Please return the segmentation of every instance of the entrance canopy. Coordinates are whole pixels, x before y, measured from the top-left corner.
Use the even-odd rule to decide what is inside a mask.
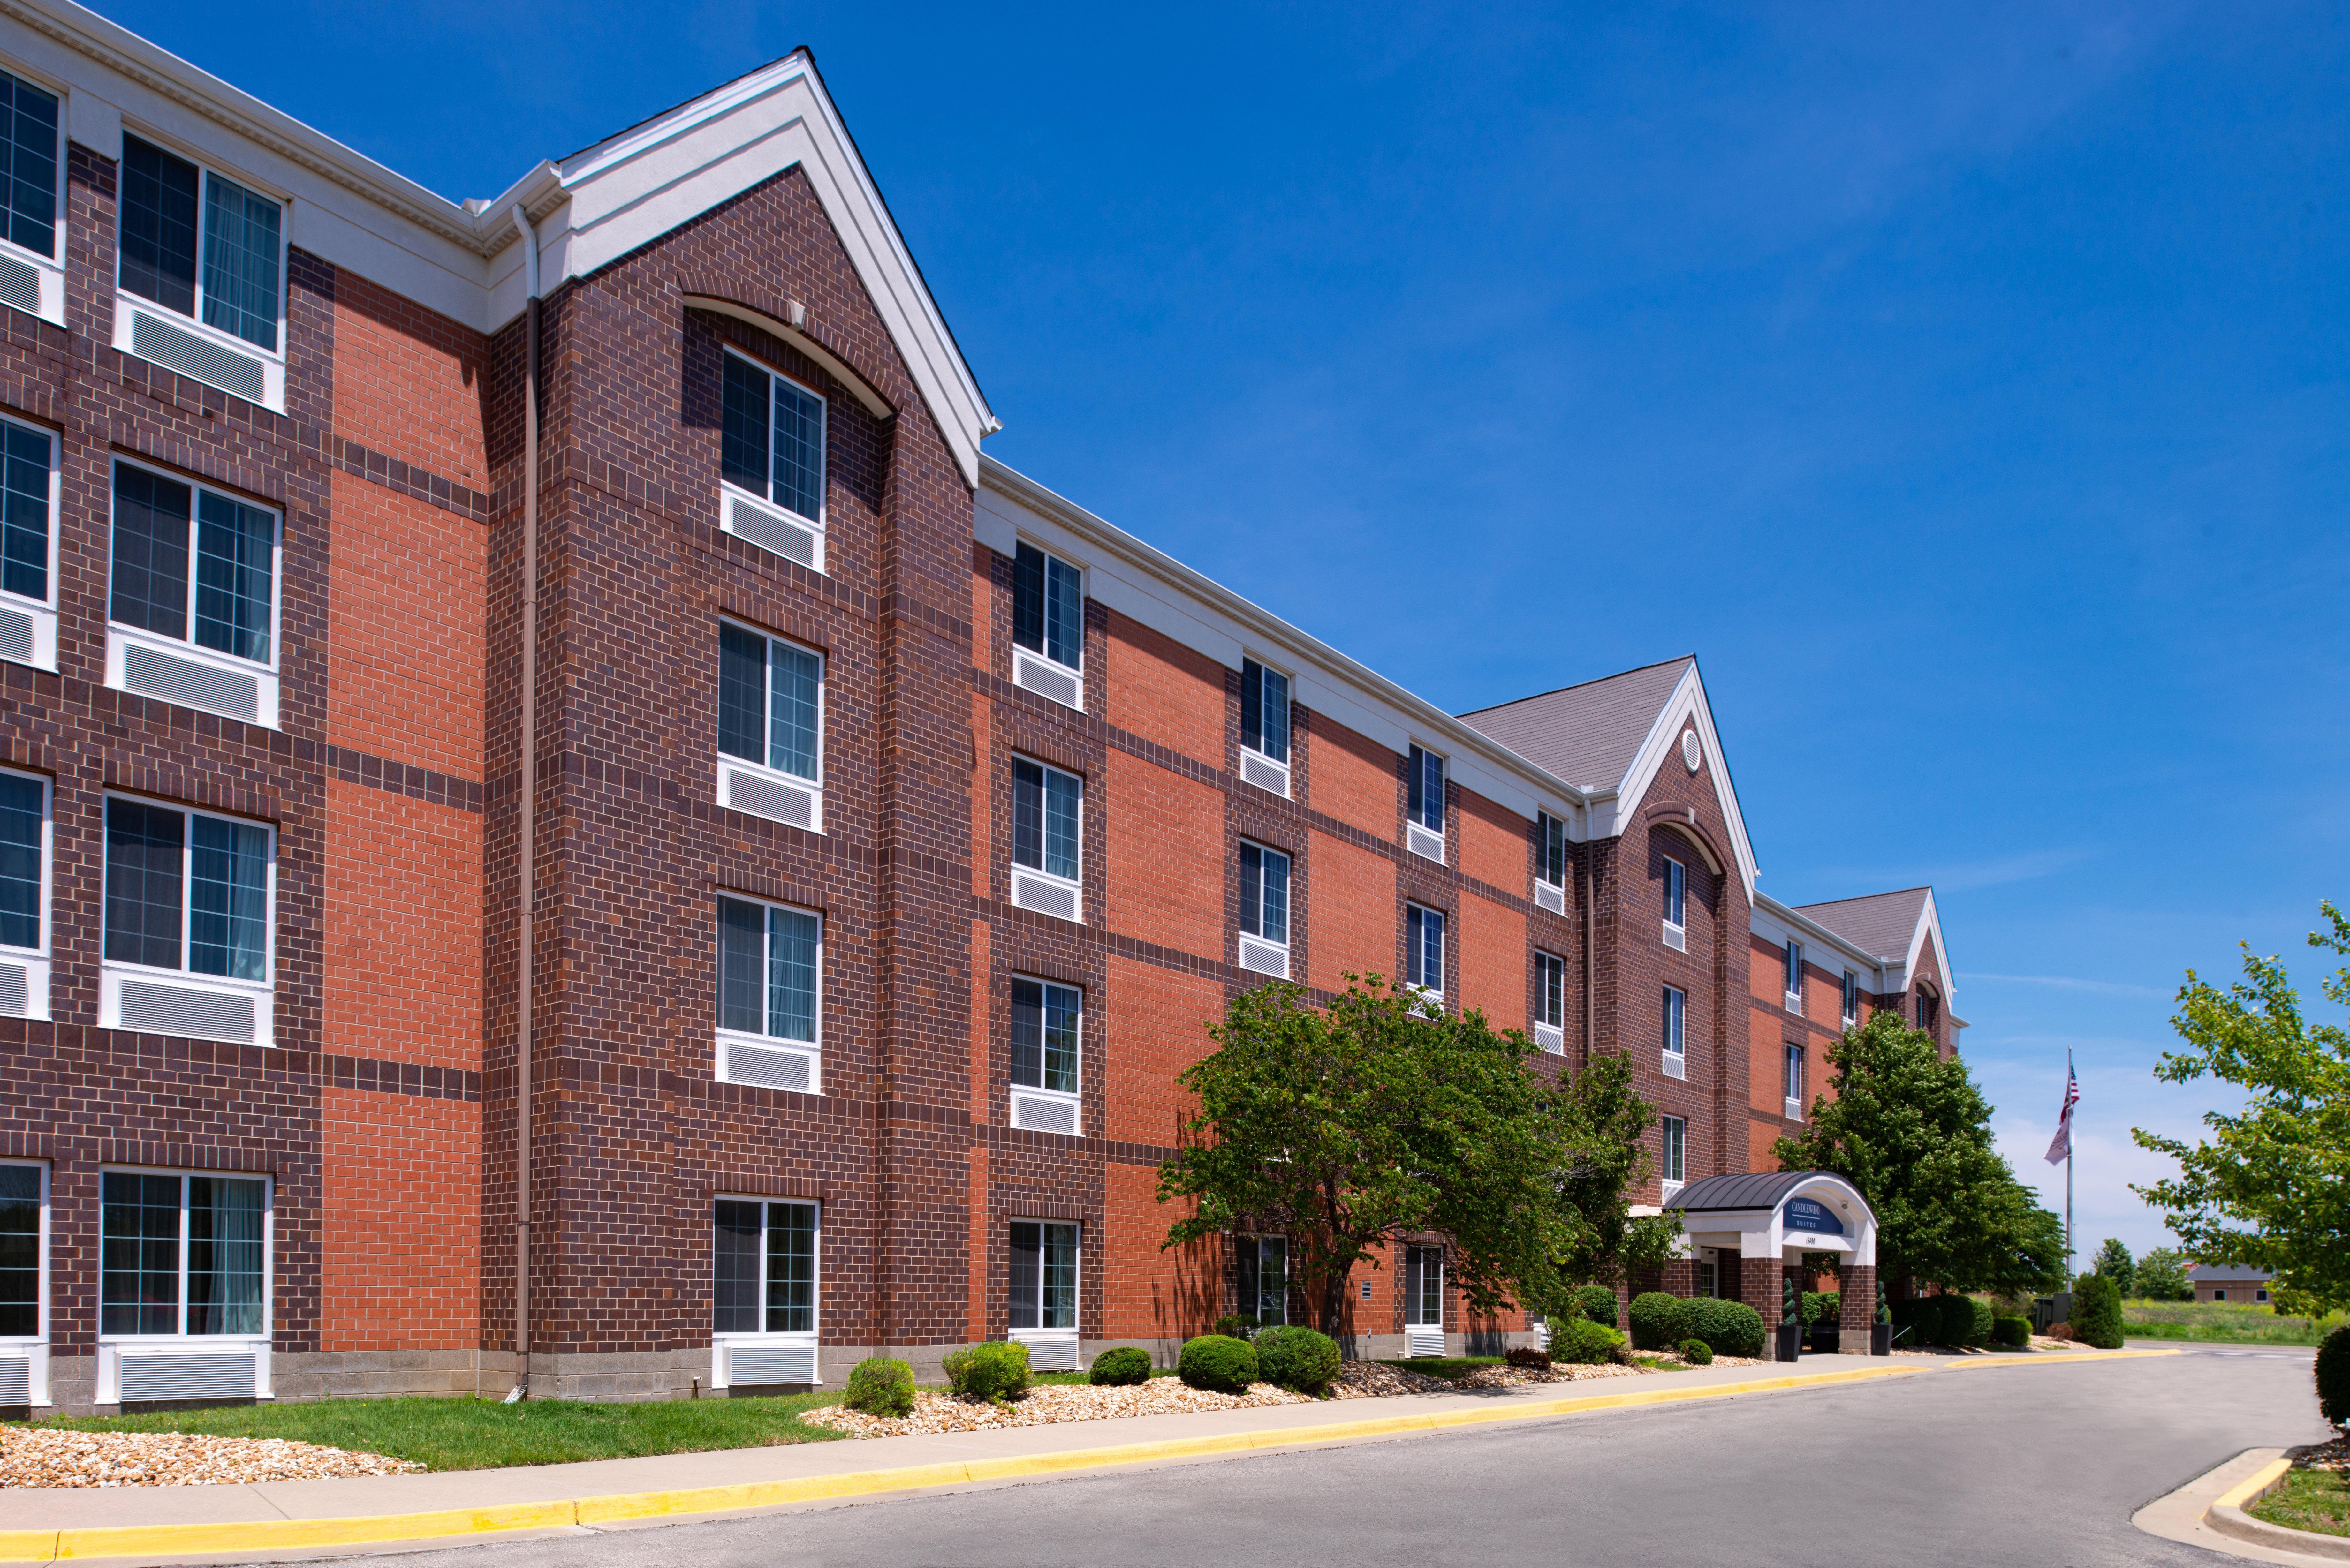
[[[1843,1178],[1824,1171],[1721,1174],[1690,1183],[1666,1201],[1665,1209],[1680,1212],[1689,1245],[1737,1250],[1744,1258],[1774,1257],[1795,1263],[1804,1252],[1835,1252],[1848,1265],[1874,1267],[1877,1226],[1873,1213],[1856,1189]]]

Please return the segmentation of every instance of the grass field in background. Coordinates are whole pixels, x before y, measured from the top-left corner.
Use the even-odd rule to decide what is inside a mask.
[[[2246,1303],[2201,1303],[2131,1300],[2124,1303],[2124,1330],[2126,1337],[2199,1342],[2314,1345],[2346,1319],[2340,1314],[2316,1320],[2277,1315],[2269,1305]]]

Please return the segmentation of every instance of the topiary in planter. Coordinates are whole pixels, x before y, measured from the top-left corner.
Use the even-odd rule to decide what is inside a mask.
[[[1554,1365],[1553,1354],[1549,1349],[1535,1345],[1513,1346],[1506,1352],[1503,1359],[1507,1365],[1530,1369],[1545,1369]]]
[[[1089,1383],[1097,1386],[1130,1386],[1147,1383],[1150,1378],[1151,1362],[1149,1353],[1138,1347],[1125,1346],[1102,1351],[1094,1360],[1089,1370]]]
[[[1985,1345],[1992,1342],[1996,1314],[1989,1300],[1969,1297],[1970,1311],[1966,1344],[1972,1346]]]
[[[1683,1326],[1683,1301],[1666,1293],[1651,1292],[1634,1297],[1629,1305],[1628,1317],[1633,1346],[1642,1350],[1661,1350],[1689,1335]]]
[[[1334,1340],[1316,1330],[1302,1326],[1277,1326],[1260,1330],[1253,1345],[1261,1379],[1296,1392],[1319,1397],[1338,1378],[1342,1355]]]
[[[2031,1336],[2030,1320],[2021,1317],[2001,1316],[1994,1319],[1991,1338],[1992,1343],[2012,1348],[2022,1348],[2028,1346]]]
[[[960,1395],[1002,1401],[1026,1393],[1032,1379],[1027,1345],[1017,1342],[990,1342],[968,1346],[948,1354],[942,1365],[953,1391]]]
[[[2071,1325],[2075,1340],[2101,1349],[2119,1349],[2123,1343],[2122,1311],[2119,1291],[2114,1281],[2103,1275],[2085,1274],[2076,1279]]]
[[[1703,1340],[1717,1355],[1758,1356],[1763,1352],[1766,1330],[1761,1315],[1752,1308],[1740,1303],[1715,1298],[1695,1298],[1682,1303],[1684,1330],[1679,1338]]]
[[[867,1357],[854,1366],[848,1379],[844,1403],[848,1408],[879,1417],[901,1417],[910,1415],[915,1406],[916,1386],[911,1367],[902,1360],[885,1356]]]
[[[2320,1344],[2315,1356],[2315,1382],[2323,1418],[2336,1426],[2350,1424],[2350,1324],[2332,1330]]]
[[[1260,1376],[1256,1353],[1247,1342],[1225,1335],[1211,1334],[1195,1337],[1183,1345],[1178,1362],[1179,1376],[1187,1386],[1205,1390],[1230,1393],[1243,1393]]]
[[[1585,1319],[1611,1327],[1619,1327],[1617,1298],[1613,1288],[1604,1284],[1593,1283],[1578,1287],[1573,1293],[1573,1301]]]
[[[1684,1360],[1694,1366],[1710,1366],[1714,1358],[1714,1352],[1704,1340],[1690,1337],[1681,1342],[1676,1349]]]
[[[1625,1345],[1625,1335],[1618,1330],[1578,1317],[1559,1324],[1554,1331],[1551,1354],[1554,1360],[1577,1364],[1597,1364],[1617,1358],[1617,1352]]]

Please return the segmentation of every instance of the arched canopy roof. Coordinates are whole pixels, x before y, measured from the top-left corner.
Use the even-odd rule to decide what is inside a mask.
[[[1694,1237],[1723,1236],[1725,1245],[1734,1239],[1748,1256],[1777,1256],[1782,1250],[1842,1251],[1853,1263],[1874,1266],[1877,1223],[1872,1210],[1856,1187],[1835,1172],[1814,1171],[1721,1174],[1690,1183],[1665,1202],[1665,1210],[1680,1212],[1685,1231]]]

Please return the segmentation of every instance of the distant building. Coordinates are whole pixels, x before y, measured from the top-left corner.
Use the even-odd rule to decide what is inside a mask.
[[[2232,1264],[2198,1265],[2187,1270],[2195,1300],[2201,1302],[2251,1302],[2267,1304],[2271,1300],[2271,1285],[2275,1276],[2269,1271]]]

